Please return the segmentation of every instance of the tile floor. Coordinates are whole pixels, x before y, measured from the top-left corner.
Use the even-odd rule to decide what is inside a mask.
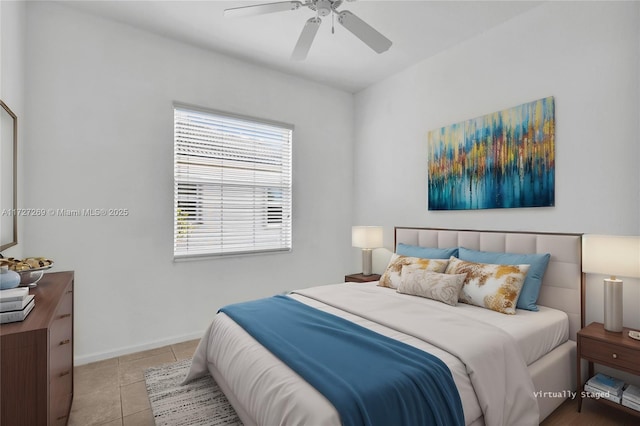
[[[108,426],[153,426],[154,422],[146,390],[143,373],[147,368],[184,359],[191,358],[198,344],[198,340],[186,342],[79,366],[74,369],[74,397],[68,426],[77,426],[103,425]]]

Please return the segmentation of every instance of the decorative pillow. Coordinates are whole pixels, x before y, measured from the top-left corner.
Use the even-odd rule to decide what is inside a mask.
[[[419,269],[414,265],[404,265],[402,269],[400,283],[397,289],[398,293],[408,294],[427,298],[445,303],[449,305],[456,306],[463,283],[467,274],[447,274],[432,272],[423,269]]]
[[[442,259],[427,259],[412,257],[402,256],[394,253],[391,258],[389,263],[385,271],[381,277],[378,285],[382,287],[387,287],[396,289],[400,283],[402,267],[408,265],[416,265],[416,268],[436,272],[444,272],[448,264],[448,260]]]
[[[458,247],[450,248],[438,248],[415,246],[402,243],[398,243],[396,249],[396,253],[400,255],[422,258],[437,259],[448,259],[452,256],[458,257]]]
[[[460,247],[458,257],[462,260],[474,262],[485,263],[513,265],[526,264],[530,265],[529,271],[524,282],[522,290],[517,303],[517,308],[534,311],[539,310],[536,304],[538,298],[543,277],[550,259],[550,254],[519,254],[478,251]]]
[[[530,265],[509,265],[487,264],[463,261],[452,256],[444,273],[451,274],[467,273],[461,293],[459,301],[507,314],[514,314],[519,295]]]

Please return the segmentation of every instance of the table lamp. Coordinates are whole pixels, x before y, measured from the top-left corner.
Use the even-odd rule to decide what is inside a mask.
[[[377,226],[352,226],[352,246],[362,248],[363,272],[364,276],[372,275],[372,249],[382,247],[383,245],[383,227]]]
[[[584,273],[611,275],[609,279],[604,279],[604,329],[613,332],[621,332],[623,328],[623,281],[617,278],[617,276],[640,278],[640,236],[617,236],[595,235],[584,235],[582,239],[582,269]]]

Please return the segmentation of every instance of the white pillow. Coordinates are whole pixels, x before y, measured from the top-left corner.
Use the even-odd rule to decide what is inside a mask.
[[[445,303],[452,306],[456,306],[462,286],[467,274],[448,274],[438,273],[416,268],[412,265],[402,267],[400,284],[397,289],[398,293],[408,294],[427,298]]]

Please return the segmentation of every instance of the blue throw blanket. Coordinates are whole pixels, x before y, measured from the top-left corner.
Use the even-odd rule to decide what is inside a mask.
[[[449,369],[440,359],[421,350],[377,333],[336,316],[311,307],[285,296],[275,296],[270,298],[226,306],[220,310],[230,317],[266,348],[295,371],[330,401],[338,412],[344,425],[465,425],[461,401]]]

